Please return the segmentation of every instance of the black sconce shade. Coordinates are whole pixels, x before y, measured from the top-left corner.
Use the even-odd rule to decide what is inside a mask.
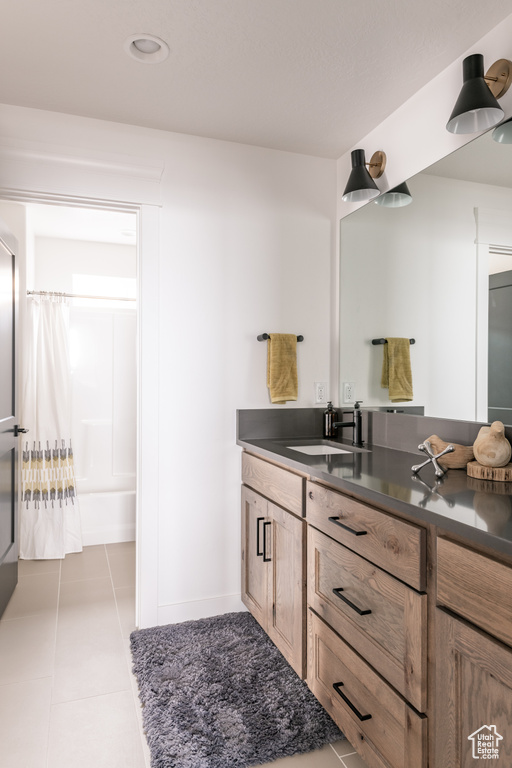
[[[342,198],[343,202],[360,202],[370,200],[379,195],[380,193],[378,188],[367,169],[365,163],[365,155],[364,150],[358,149],[351,152],[352,169],[344,192]]]
[[[504,113],[486,82],[484,78],[484,63],[482,54],[474,54],[463,60],[463,85],[456,103],[446,127],[449,132],[457,134],[475,133],[490,128],[504,118]]]

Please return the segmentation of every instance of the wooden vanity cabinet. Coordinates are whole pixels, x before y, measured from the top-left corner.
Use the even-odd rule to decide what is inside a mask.
[[[436,640],[435,651],[434,762],[435,768],[473,768],[481,758],[491,765],[512,766],[512,566],[440,536],[437,540],[437,607],[435,613]]]
[[[242,597],[246,605],[299,675],[305,676],[307,626],[307,684],[370,768],[474,768],[480,758],[500,767],[512,765],[512,558],[487,552],[432,525],[419,525],[268,461],[246,453],[242,457],[243,499],[242,528]],[[477,752],[482,746],[498,750],[494,756]]]
[[[426,585],[426,530],[317,483],[308,482],[306,492],[306,515],[308,526],[308,685],[371,768],[427,768],[427,595],[421,591]]]
[[[305,573],[305,521],[245,485],[242,488],[242,601],[267,633],[299,676],[305,677],[305,614],[306,596]],[[265,462],[244,454],[244,460],[248,459],[252,471],[256,468],[256,478],[263,476],[269,470],[275,478],[275,470],[285,473],[286,488],[289,488],[286,471],[273,465],[261,466]],[[293,474],[290,485],[297,481],[301,500],[303,478]],[[275,485],[269,490],[275,495]]]

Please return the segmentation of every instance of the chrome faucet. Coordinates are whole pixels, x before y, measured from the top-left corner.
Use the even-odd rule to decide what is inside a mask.
[[[362,440],[362,412],[360,408],[360,403],[363,401],[356,401],[353,411],[342,411],[342,414],[353,414],[353,421],[348,421],[334,422],[332,426],[338,428],[353,427],[353,435],[352,446],[363,447],[364,444]]]

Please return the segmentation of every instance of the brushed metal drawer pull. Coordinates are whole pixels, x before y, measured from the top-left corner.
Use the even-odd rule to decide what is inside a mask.
[[[264,551],[260,551],[260,522],[265,519],[263,518],[265,517],[257,517],[256,523],[257,529],[257,538],[256,545],[257,553],[256,551],[257,556],[264,556]]]
[[[266,554],[267,545],[266,544],[266,528],[267,526],[271,526],[271,521],[267,521],[263,523],[263,561],[265,562],[269,562],[271,561],[271,557],[267,557]]]
[[[340,689],[344,684],[342,681],[337,683],[333,683],[333,687],[338,694],[347,705],[356,715],[360,721],[364,721],[368,720],[372,718],[371,714],[362,715],[355,706],[354,706]]]
[[[336,596],[361,616],[368,615],[373,612],[369,609],[362,610],[354,604],[344,596],[339,593],[344,591],[344,588],[333,588],[332,591]]]
[[[328,520],[337,525],[341,527],[356,536],[366,535],[368,531],[357,531],[344,524],[340,522],[340,517],[329,517]]]

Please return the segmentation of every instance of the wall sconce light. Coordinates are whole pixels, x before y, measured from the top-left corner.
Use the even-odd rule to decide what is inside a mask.
[[[363,149],[358,149],[351,152],[352,169],[344,192],[341,199],[345,202],[359,202],[371,200],[381,194],[373,179],[379,178],[384,173],[386,162],[386,156],[384,152],[378,151],[373,154],[369,164],[365,163],[365,154]]]
[[[512,61],[501,59],[494,63],[485,75],[483,58],[482,54],[473,54],[463,59],[463,85],[446,128],[450,133],[463,134],[475,133],[489,128],[495,125],[503,119],[504,113],[496,100],[506,93],[512,81]]]
[[[383,194],[374,201],[375,203],[384,207],[388,207],[392,208],[403,207],[412,203],[413,198],[406,183],[404,181],[403,183]]]
[[[512,144],[512,119],[510,119],[497,126],[494,130],[492,134],[492,139],[499,143],[508,144]]]

